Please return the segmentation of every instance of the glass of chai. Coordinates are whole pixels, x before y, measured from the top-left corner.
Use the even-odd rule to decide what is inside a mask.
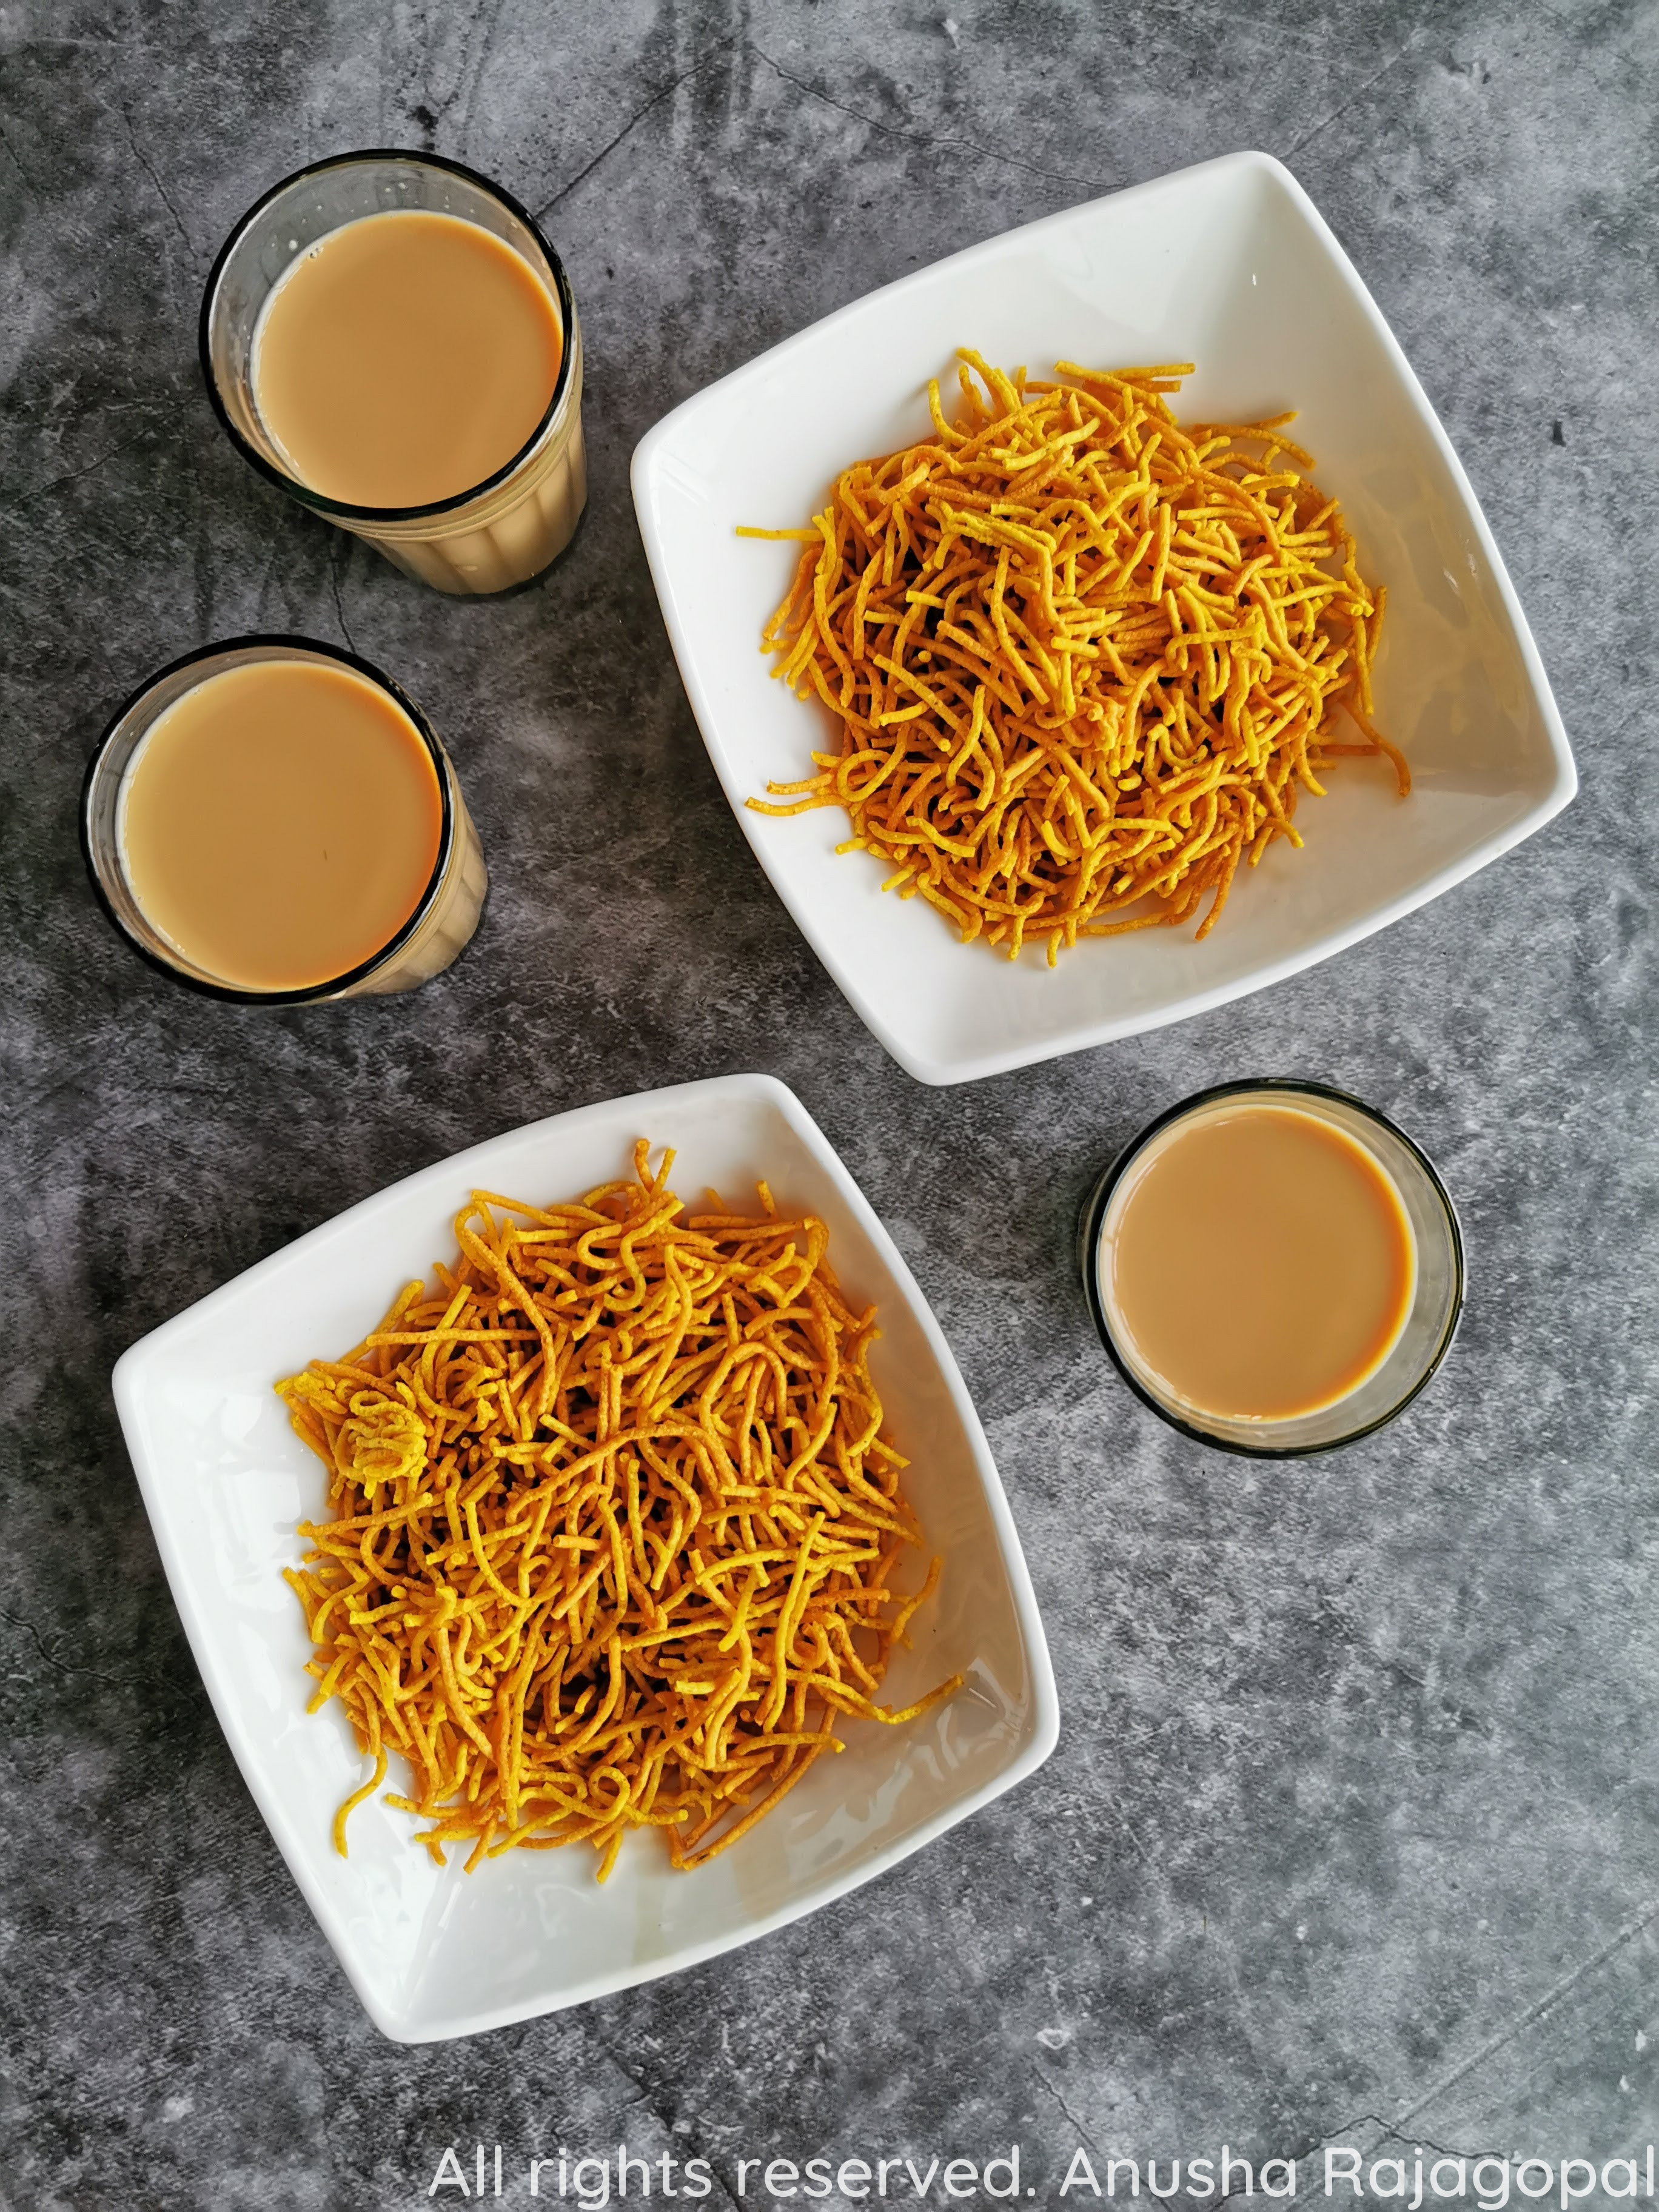
[[[1449,1350],[1462,1307],[1464,1273],[1461,1233],[1453,1203],[1425,1156],[1383,1116],[1343,1092],[1310,1083],[1267,1079],[1222,1085],[1177,1104],[1135,1139],[1097,1184],[1080,1218],[1079,1256],[1090,1308],[1108,1351],[1132,1389],[1172,1425],[1204,1443],[1251,1456],[1294,1457],[1350,1443],[1392,1419],[1425,1386]]]
[[[270,483],[377,548],[406,574],[450,594],[490,595],[538,576],[570,543],[586,501],[580,331],[565,270],[527,212],[499,187],[453,162],[392,150],[351,153],[303,169],[273,188],[242,218],[219,255],[205,287],[199,348],[210,398],[234,446]]]
[[[480,844],[446,751],[417,708],[388,678],[355,656],[301,638],[246,636],[202,649],[164,669],[123,706],[101,738],[85,776],[80,826],[88,874],[110,920],[143,957],[175,979],[212,996],[243,1002],[288,1004],[410,990],[447,968],[474,934],[489,883]]]

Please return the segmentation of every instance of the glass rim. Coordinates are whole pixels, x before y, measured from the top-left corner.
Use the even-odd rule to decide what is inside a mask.
[[[198,357],[210,401],[221,425],[242,458],[273,485],[319,513],[358,522],[396,524],[440,517],[454,512],[503,484],[532,453],[555,420],[570,386],[576,312],[568,276],[558,255],[528,210],[504,187],[464,164],[439,155],[402,148],[360,149],[301,166],[268,189],[233,225],[214,261],[204,286],[198,322]],[[440,501],[406,507],[374,507],[328,498],[270,461],[250,442],[231,416],[220,392],[211,353],[213,312],[222,273],[234,249],[274,200],[306,179],[349,167],[395,161],[429,167],[462,179],[502,204],[530,233],[545,257],[553,278],[562,325],[561,360],[550,399],[529,437],[501,466],[471,487]]]
[[[1262,1077],[1232,1080],[1189,1095],[1161,1113],[1121,1148],[1091,1188],[1079,1218],[1079,1255],[1086,1303],[1097,1333],[1117,1372],[1138,1399],[1177,1431],[1204,1446],[1238,1456],[1268,1460],[1307,1458],[1340,1449],[1374,1434],[1398,1417],[1420,1395],[1443,1364],[1457,1334],[1464,1306],[1466,1273],[1464,1244],[1457,1210],[1437,1170],[1422,1148],[1381,1110],[1337,1086],[1303,1079]],[[1204,1106],[1233,1096],[1264,1093],[1328,1099],[1348,1107],[1398,1141],[1419,1167],[1445,1218],[1452,1260],[1452,1292],[1448,1315],[1430,1357],[1411,1385],[1382,1412],[1352,1428],[1317,1442],[1260,1444],[1206,1431],[1150,1391],[1133,1371],[1115,1341],[1098,1284],[1100,1238],[1112,1196],[1132,1164],[1162,1131]]]
[[[235,1004],[269,1006],[300,1005],[339,995],[377,970],[407,943],[428,915],[443,884],[453,854],[456,825],[450,766],[443,747],[423,714],[394,679],[353,651],[295,634],[247,633],[224,639],[181,655],[154,672],[127,697],[107,722],[92,751],[82,781],[78,820],[82,859],[98,903],[122,940],[151,968],[198,994]],[[269,660],[321,659],[347,666],[387,694],[413,726],[425,746],[437,777],[441,800],[439,848],[429,879],[408,918],[383,945],[350,969],[312,986],[271,991],[249,990],[193,974],[160,954],[134,934],[106,890],[93,848],[92,799],[99,772],[112,743],[128,718],[161,683],[198,663],[246,648],[259,648]],[[114,863],[124,878],[118,844]]]

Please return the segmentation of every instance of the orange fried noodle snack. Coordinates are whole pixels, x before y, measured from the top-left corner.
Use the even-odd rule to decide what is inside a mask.
[[[806,541],[793,586],[763,639],[799,696],[818,695],[840,724],[840,751],[813,753],[814,775],[768,787],[789,803],[747,802],[773,815],[842,805],[854,832],[839,850],[867,849],[893,866],[884,887],[927,899],[970,941],[980,937],[1016,958],[1026,940],[1046,941],[1050,963],[1079,938],[1188,921],[1208,897],[1198,938],[1215,926],[1242,859],[1255,864],[1276,837],[1302,845],[1293,819],[1299,790],[1322,793],[1318,774],[1340,754],[1388,754],[1405,796],[1410,779],[1401,755],[1372,728],[1370,678],[1384,598],[1362,583],[1340,513],[1304,475],[1312,459],[1280,434],[1288,414],[1246,426],[1178,425],[1164,400],[1191,364],[1103,373],[1059,362],[1054,384],[1004,374],[964,349],[957,420],[945,421],[937,383],[929,386],[933,436],[901,453],[848,467],[810,529],[738,533]]]
[[[836,1741],[843,1716],[903,1723],[961,1686],[956,1675],[901,1712],[874,1702],[890,1654],[938,1580],[939,1561],[908,1598],[892,1587],[901,1555],[920,1540],[866,1364],[875,1313],[851,1310],[829,1268],[823,1222],[778,1217],[763,1183],[761,1214],[688,1213],[640,1142],[634,1180],[603,1184],[578,1202],[539,1208],[479,1192],[457,1220],[458,1262],[437,1268],[438,1291],[413,1283],[362,1346],[278,1384],[299,1432],[330,1469],[329,1520],[301,1527],[313,1547],[291,1582],[318,1649],[312,1710],[339,1698],[375,1773],[336,1816],[338,1849],[350,1808],[381,1785],[392,1751],[408,1762],[412,1790],[387,1802],[429,1822],[420,1838],[441,1864],[447,1843],[469,1845],[467,1868],[508,1850],[590,1841],[605,1879],[629,1828],[665,1828],[675,1867],[699,1866],[763,1817]]]

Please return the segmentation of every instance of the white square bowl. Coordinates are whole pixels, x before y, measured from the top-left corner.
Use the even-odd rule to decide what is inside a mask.
[[[646,434],[633,459],[635,507],[670,638],[711,759],[763,867],[812,947],[869,1028],[912,1076],[938,1085],[971,1079],[1175,1021],[1270,984],[1342,949],[1443,891],[1543,824],[1577,788],[1571,753],[1534,642],[1470,484],[1401,349],[1328,228],[1290,173],[1267,155],[1247,152],[1212,161],[1012,231],[907,277],[830,316],[687,401]],[[981,945],[965,949],[927,903],[879,892],[886,866],[872,854],[834,854],[848,825],[838,808],[775,819],[744,806],[768,781],[800,778],[834,728],[825,709],[793,698],[757,648],[800,549],[736,538],[736,526],[797,526],[819,508],[841,468],[926,434],[927,379],[954,380],[954,351],[960,344],[1041,375],[1061,357],[1104,366],[1191,360],[1198,369],[1172,404],[1182,419],[1251,421],[1293,407],[1321,488],[1340,498],[1367,578],[1389,590],[1376,687],[1378,724],[1407,753],[1416,790],[1402,805],[1386,763],[1346,761],[1298,816],[1307,848],[1278,843],[1237,883],[1224,919],[1204,944],[1174,928],[1085,941],[1050,970],[1040,944],[1011,964]]]
[[[985,1436],[940,1330],[896,1249],[820,1130],[788,1089],[765,1075],[733,1075],[589,1106],[494,1139],[391,1187],[264,1261],[130,1348],[113,1370],[115,1401],[173,1594],[219,1719],[256,1803],[365,2008],[385,2034],[404,2042],[438,2040],[531,2018],[692,1965],[785,1924],[890,1868],[1032,1771],[1054,1747],[1059,1723],[1054,1680],[1026,1568]],[[399,1287],[453,1249],[449,1223],[474,1187],[539,1200],[567,1198],[629,1170],[637,1137],[678,1149],[672,1183],[690,1201],[711,1185],[741,1206],[763,1176],[782,1209],[811,1208],[830,1229],[830,1259],[850,1298],[878,1305],[881,1334],[871,1358],[928,1547],[944,1559],[939,1595],[912,1623],[913,1650],[896,1654],[884,1688],[900,1705],[957,1670],[964,1690],[908,1726],[848,1723],[842,1754],[817,1765],[775,1813],[705,1868],[677,1875],[656,1835],[630,1836],[605,1887],[595,1884],[596,1856],[580,1845],[439,1870],[411,1838],[416,1823],[372,1799],[351,1816],[349,1860],[334,1853],[330,1826],[338,1804],[369,1771],[337,1705],[307,1716],[309,1644],[299,1607],[280,1571],[303,1556],[295,1526],[325,1506],[321,1466],[294,1434],[272,1384],[315,1356],[337,1356],[372,1328]]]

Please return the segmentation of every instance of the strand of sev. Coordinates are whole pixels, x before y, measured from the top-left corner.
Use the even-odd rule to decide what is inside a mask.
[[[418,1837],[441,1864],[447,1846],[465,1847],[467,1869],[505,1851],[588,1841],[605,1880],[629,1829],[662,1828],[676,1868],[698,1867],[749,1830],[839,1741],[843,1718],[908,1722],[961,1686],[956,1674],[901,1711],[875,1702],[892,1650],[938,1582],[939,1562],[908,1598],[894,1586],[902,1556],[921,1540],[866,1361],[876,1316],[848,1307],[829,1267],[823,1222],[780,1217],[763,1183],[759,1216],[685,1211],[641,1141],[632,1176],[545,1209],[477,1192],[455,1224],[459,1257],[431,1290],[413,1283],[362,1345],[278,1384],[296,1429],[329,1469],[329,1518],[301,1526],[312,1549],[289,1575],[315,1645],[313,1711],[337,1698],[375,1772],[336,1816],[335,1843],[345,1852],[345,1820],[400,1755],[413,1780],[387,1802],[428,1823]]]
[[[1324,795],[1319,775],[1343,755],[1386,755],[1407,796],[1407,764],[1372,725],[1371,677],[1386,594],[1363,583],[1340,509],[1305,477],[1312,458],[1281,434],[1290,415],[1245,425],[1178,425],[1166,402],[1192,364],[1100,372],[1061,362],[1053,383],[1006,374],[963,349],[955,422],[930,383],[931,440],[845,470],[810,528],[738,533],[805,541],[793,582],[762,641],[799,696],[820,698],[840,725],[840,750],[813,753],[814,774],[746,803],[775,816],[842,806],[854,831],[838,850],[867,849],[892,867],[883,887],[927,899],[969,942],[979,938],[1017,958],[1026,942],[1046,943],[1049,964],[1081,938],[1194,921],[1200,939],[1217,924],[1241,861],[1255,866],[1275,839],[1303,844],[1294,820],[1300,793]]]

